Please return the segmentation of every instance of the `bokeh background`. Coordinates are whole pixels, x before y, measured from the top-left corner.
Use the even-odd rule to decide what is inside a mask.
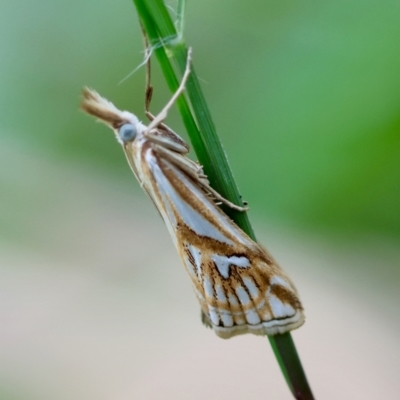
[[[84,84],[95,88],[122,108],[132,110],[143,119],[144,69],[118,84],[143,61],[143,47],[135,10],[131,1],[1,1],[0,23],[0,400],[65,399],[291,399],[266,338],[243,336],[225,342],[200,325],[199,308],[163,223],[136,183],[111,132],[78,111],[80,91]],[[221,1],[188,1],[185,29],[186,42],[193,46],[195,67],[242,193],[251,206],[250,216],[260,241],[269,248],[296,282],[306,308],[307,324],[293,335],[317,399],[398,399],[400,358],[399,334],[400,232],[400,2],[389,0],[319,2],[315,0]],[[159,110],[170,95],[155,64],[153,112]],[[186,137],[177,113],[173,111],[167,123]]]

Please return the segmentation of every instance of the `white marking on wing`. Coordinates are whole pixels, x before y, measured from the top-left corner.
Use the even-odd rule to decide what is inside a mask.
[[[182,199],[177,195],[173,200],[176,202],[175,205],[180,215],[188,227],[194,231],[197,235],[202,236],[206,236],[216,240],[220,242],[232,245],[233,243],[217,230],[215,226],[205,219],[192,208],[182,201]]]
[[[228,297],[229,299],[229,303],[234,307],[238,307],[239,305],[237,298],[233,294],[229,294]]]
[[[202,202],[202,206],[214,215],[218,220],[218,222],[222,227],[224,229],[237,240],[241,243],[250,247],[254,247],[254,242],[242,234],[242,233],[231,221],[226,215],[222,213],[211,199],[205,194],[203,190],[196,185],[180,170],[176,166],[165,160],[164,161],[182,182],[183,182],[190,192]],[[224,239],[225,243],[232,245],[232,241],[224,236],[225,240]]]
[[[250,296],[253,298],[257,298],[259,295],[259,290],[255,284],[253,280],[247,277],[244,277],[243,280],[244,283],[250,293]]]
[[[209,307],[209,311],[210,317],[211,320],[214,325],[218,325],[220,321],[219,318],[218,314],[215,308],[213,307]]]
[[[216,296],[219,302],[226,303],[227,301],[224,291],[223,287],[221,285],[217,285],[216,288]]]
[[[235,290],[240,302],[243,306],[248,306],[246,305],[250,304],[250,299],[246,291],[242,286],[238,286]]]
[[[222,322],[225,327],[232,327],[233,325],[233,319],[231,313],[227,312],[221,312],[221,318]]]
[[[219,272],[223,278],[228,279],[229,277],[229,269],[230,265],[234,265],[240,268],[245,268],[249,267],[250,263],[248,259],[246,257],[242,256],[240,257],[236,256],[226,257],[228,256],[214,255],[213,254],[212,258]]]
[[[259,324],[261,321],[260,317],[254,309],[249,309],[251,310],[246,310],[246,313],[245,311],[247,321],[249,324],[254,325]]]
[[[274,275],[270,280],[270,284],[273,285],[280,285],[286,288],[292,289],[291,288],[290,286],[282,277]]]
[[[155,186],[152,181],[147,179],[143,172],[142,168],[139,164],[142,184],[153,200],[164,220],[175,245],[178,249],[178,245],[175,230],[176,230],[177,222],[174,213],[171,208],[167,193],[167,192],[164,188],[166,182],[170,186],[169,182],[160,169],[156,158],[154,157],[152,149],[148,149],[145,154],[145,158],[149,166],[152,170],[155,179],[156,179],[158,191],[153,187]],[[157,177],[161,180],[157,182]],[[165,207],[165,210],[162,208]]]
[[[164,191],[176,208],[177,211],[188,227],[200,236],[206,236],[229,245],[233,245],[233,242],[224,235],[211,223],[184,201],[175,190],[154,160],[155,159],[149,157],[149,159],[153,161],[151,165],[154,176],[158,184],[160,191]],[[187,178],[182,173],[179,179],[185,179],[185,185],[188,186],[189,182]],[[189,186],[193,186],[187,189],[193,191],[194,189],[194,185]],[[170,218],[170,222],[173,223],[172,221],[168,212],[168,217]],[[165,202],[164,195],[163,196],[163,202]],[[176,168],[172,169],[176,172]]]
[[[295,313],[294,309],[289,305],[285,304],[273,294],[269,294],[269,298],[271,309],[275,317],[277,318],[292,317]]]

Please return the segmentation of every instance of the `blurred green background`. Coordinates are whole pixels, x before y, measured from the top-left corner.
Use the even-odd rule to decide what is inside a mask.
[[[396,235],[400,233],[400,67],[400,3],[392,1],[342,1],[322,4],[316,1],[258,1],[250,2],[230,1],[188,2],[185,37],[194,50],[194,60],[218,130],[243,194],[257,214],[306,227],[362,233],[369,232]],[[1,23],[1,70],[0,117],[3,142],[27,147],[55,161],[59,159],[85,167],[101,169],[125,179],[127,184],[132,184],[124,158],[110,135],[76,110],[82,85],[92,86],[120,106],[143,116],[144,70],[139,71],[123,83],[117,84],[142,61],[142,44],[134,7],[129,1],[100,1],[69,2],[41,0],[37,2],[2,2]],[[157,111],[169,96],[159,74],[154,80],[157,100],[153,105],[153,112]],[[14,207],[14,187],[7,190],[11,204],[7,204],[9,222],[14,225],[20,210]],[[185,136],[178,118],[172,116],[169,123]]]
[[[211,349],[234,368],[235,359],[227,362],[225,350],[235,356],[238,349],[216,339],[199,324],[195,300],[162,223],[133,178],[121,150],[110,131],[78,110],[82,86],[92,87],[117,105],[144,118],[144,68],[118,84],[143,61],[143,45],[134,5],[130,0],[65,2],[60,0],[0,1],[0,192],[0,399],[30,399],[220,398],[202,392],[209,387],[218,390],[218,381],[197,389],[198,397],[179,386],[176,393],[168,385],[157,387],[159,396],[148,394],[158,367],[160,376],[188,357],[191,348],[198,349],[195,376],[203,376],[211,367],[202,348]],[[251,208],[250,219],[256,223],[256,232],[293,276],[306,305],[308,323],[296,334],[312,383],[327,398],[379,398],[396,398],[382,392],[399,381],[392,373],[398,366],[398,314],[400,197],[400,3],[392,0],[358,1],[274,0],[266,1],[188,1],[184,37],[193,50],[194,64],[241,192]],[[157,65],[153,62],[155,95],[151,110],[156,114],[170,96]],[[247,337],[231,343],[242,343],[254,358],[260,353],[260,339]],[[366,388],[363,396],[339,385],[364,366],[353,386]],[[182,345],[173,329],[186,320],[194,333],[180,326],[193,343]],[[169,116],[168,125],[187,138],[176,109]],[[171,365],[169,356],[159,361],[162,345],[181,353]],[[246,376],[257,385],[267,376],[262,355],[259,375]],[[321,363],[339,367],[333,386]],[[279,380],[274,398],[290,398],[284,383]],[[184,383],[176,377],[192,369],[184,364],[168,382]],[[270,353],[272,376],[282,378]],[[148,384],[139,389],[148,361]],[[177,283],[187,297],[183,302],[176,292]],[[163,303],[172,307],[158,320]],[[138,392],[127,389],[133,375]],[[133,316],[147,319],[139,327]],[[232,369],[229,381],[239,382]],[[150,325],[157,319],[161,328]],[[332,308],[323,302],[332,299]],[[332,325],[339,319],[344,326]],[[378,381],[382,387],[372,391]]]

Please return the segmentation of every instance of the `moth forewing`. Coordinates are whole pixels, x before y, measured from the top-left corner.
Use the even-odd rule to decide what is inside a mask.
[[[227,338],[244,333],[275,335],[295,329],[304,323],[303,309],[294,285],[265,249],[259,246],[228,218],[215,203],[220,201],[237,210],[245,209],[231,203],[211,188],[201,166],[186,157],[189,146],[175,133],[162,123],[167,112],[183,89],[188,73],[188,68],[178,91],[160,114],[154,118],[147,128],[131,113],[119,110],[111,103],[89,89],[84,89],[84,97],[81,108],[112,128],[123,148],[130,167],[144,190],[151,198],[166,224],[178,252],[190,277],[202,310],[202,319],[207,325],[212,327],[218,336]]]
[[[181,171],[166,163],[165,177],[155,177],[162,182],[167,178],[168,183],[161,187],[165,194],[160,193],[159,198],[165,197],[172,206],[172,216],[165,221],[171,230],[175,232],[178,251],[194,284],[196,294],[202,307],[203,315],[219,336],[226,338],[242,333],[249,332],[257,334],[271,334],[283,333],[301,325],[304,320],[302,308],[295,289],[290,280],[267,252],[255,243],[242,231],[207,197],[199,186]]]

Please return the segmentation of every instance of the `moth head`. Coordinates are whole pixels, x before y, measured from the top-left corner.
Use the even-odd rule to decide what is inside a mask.
[[[110,127],[115,133],[117,139],[121,144],[125,144],[134,140],[137,135],[139,126],[141,125],[137,117],[131,113],[126,111],[122,111],[118,109],[108,100],[102,97],[96,92],[86,87],[83,90],[83,99],[81,103],[80,108],[87,113],[96,117],[101,122]]]

